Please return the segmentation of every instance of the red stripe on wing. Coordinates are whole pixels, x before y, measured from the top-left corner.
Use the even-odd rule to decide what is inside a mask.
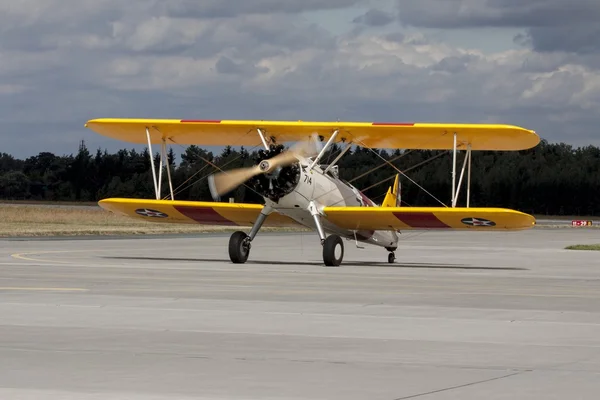
[[[394,212],[393,214],[401,221],[406,224],[413,228],[450,228],[450,227],[437,218],[433,213],[427,212]]]
[[[221,120],[180,120],[181,123],[221,123]]]
[[[414,123],[393,122],[373,122],[372,125],[375,126],[414,126]]]
[[[214,208],[208,207],[180,206],[173,207],[179,212],[189,218],[201,224],[212,225],[219,225],[236,226],[239,225],[232,221],[225,218],[213,209]]]

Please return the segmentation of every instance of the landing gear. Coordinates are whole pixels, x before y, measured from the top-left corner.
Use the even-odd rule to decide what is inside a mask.
[[[344,253],[344,248],[342,239],[337,235],[331,235],[327,238],[321,223],[320,217],[320,213],[315,203],[311,201],[309,204],[309,209],[314,220],[315,225],[323,247],[323,259],[325,266],[339,266],[342,261]]]
[[[268,215],[272,212],[271,208],[265,205],[265,206],[254,223],[249,235],[241,231],[234,232],[230,238],[229,245],[229,256],[232,263],[241,264],[245,263],[248,258],[251,246],[251,242],[257,234]]]
[[[395,262],[395,252],[396,248],[394,247],[386,247],[386,251],[387,249],[389,251],[388,258],[388,263],[392,264],[393,263]]]
[[[331,235],[326,238],[323,244],[323,259],[325,266],[339,266],[343,260],[344,252],[344,247],[342,239],[337,235]]]
[[[392,264],[393,263],[395,262],[395,254],[394,252],[390,252],[388,255],[388,263]]]
[[[238,264],[242,264],[246,262],[248,258],[251,246],[249,236],[244,232],[240,231],[236,231],[231,235],[229,243],[229,255],[232,262]]]

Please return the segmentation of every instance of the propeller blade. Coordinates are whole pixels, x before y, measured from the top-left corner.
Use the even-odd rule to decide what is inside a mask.
[[[268,172],[279,167],[286,166],[297,162],[299,158],[317,155],[318,151],[315,144],[308,141],[304,141],[296,144],[286,151],[270,159],[266,160],[269,166],[267,171],[263,172]]]
[[[268,173],[279,167],[283,167],[297,162],[299,158],[316,154],[316,150],[315,145],[308,142],[301,142],[288,150],[283,152],[276,156],[266,160],[261,161],[259,165],[251,167],[236,169],[211,175],[208,177],[209,187],[212,196],[215,201],[219,201],[221,195],[227,193],[251,178],[262,173]]]
[[[324,144],[320,141],[319,136],[316,132],[314,133],[313,133],[311,137],[314,142],[316,150],[316,152],[320,152],[324,146]]]
[[[274,157],[264,161],[260,164],[262,164],[267,160],[268,165],[267,169],[263,172],[269,172],[276,168],[286,166],[294,163],[298,161],[297,153],[290,151],[285,151]]]
[[[211,175],[208,179],[209,181],[209,187],[212,196],[215,201],[220,198],[221,195],[229,192],[249,179],[263,172],[258,165],[252,167],[236,169]]]

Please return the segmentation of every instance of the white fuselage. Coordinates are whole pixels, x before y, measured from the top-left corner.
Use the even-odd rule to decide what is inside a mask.
[[[288,216],[299,223],[312,229],[316,229],[314,218],[309,210],[309,206],[312,201],[319,211],[326,207],[378,207],[356,188],[338,178],[336,167],[324,174],[324,167],[317,165],[310,170],[310,160],[302,160],[300,164],[301,168],[301,175],[297,187],[290,193],[275,202],[265,198],[266,203],[279,213]],[[346,238],[389,248],[395,248],[399,239],[395,231],[381,231],[351,230],[341,228],[328,221],[325,215],[320,219],[322,227],[327,233],[339,235]]]

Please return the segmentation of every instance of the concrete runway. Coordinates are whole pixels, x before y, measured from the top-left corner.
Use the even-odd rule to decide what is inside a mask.
[[[405,233],[394,265],[387,265],[387,251],[377,248],[356,249],[353,242],[346,242],[345,264],[339,268],[323,268],[316,234],[258,234],[247,265],[230,265],[227,254],[228,234],[190,237],[5,240],[0,240],[0,399],[31,399],[372,399],[600,399],[600,253],[562,250],[566,244],[600,243],[600,231],[583,229],[538,229],[514,233]]]

